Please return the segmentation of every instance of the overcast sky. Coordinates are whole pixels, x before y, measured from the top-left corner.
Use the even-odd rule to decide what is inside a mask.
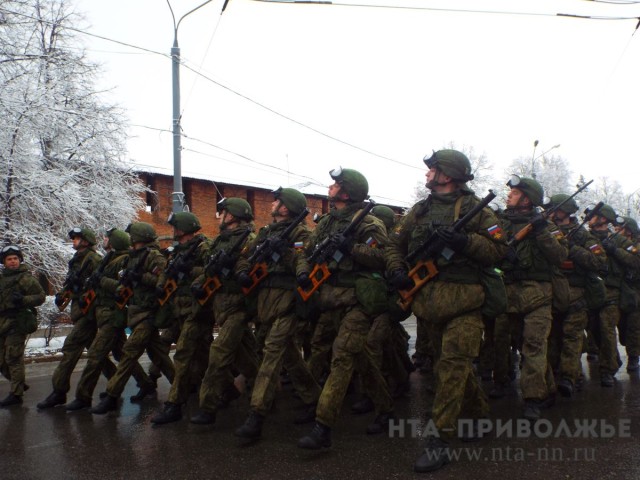
[[[177,34],[184,66],[180,70],[183,141],[183,176],[196,175],[234,182],[246,181],[266,187],[291,186],[312,180],[323,186],[331,183],[327,172],[338,165],[359,169],[368,177],[372,198],[402,204],[410,202],[416,184],[424,182],[424,155],[451,142],[485,153],[496,166],[496,185],[504,183],[506,165],[519,156],[533,156],[533,141],[539,140],[536,156],[559,144],[552,152],[568,160],[575,175],[616,178],[628,194],[640,187],[637,142],[640,130],[640,34],[632,35],[640,16],[640,4],[620,5],[581,0],[490,1],[478,0],[369,0],[361,2],[378,7],[268,3],[248,0],[231,0],[221,16],[222,0],[215,0],[183,19]],[[100,86],[113,89],[108,99],[125,107],[132,125],[129,155],[137,163],[172,170],[173,158],[171,130],[172,106],[171,62],[168,57],[173,41],[173,22],[166,0],[76,1],[76,10],[86,15],[85,31],[156,52],[161,55],[86,36],[89,57],[104,65]],[[204,1],[174,0],[170,1],[178,18]],[[555,16],[559,13],[614,17],[637,17],[629,20],[588,20]],[[481,13],[474,10],[525,14]]]

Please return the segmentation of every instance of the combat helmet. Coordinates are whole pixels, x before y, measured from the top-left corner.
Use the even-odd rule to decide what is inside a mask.
[[[333,180],[340,185],[342,191],[348,194],[349,197],[352,202],[361,202],[367,199],[369,187],[368,182],[364,176],[358,171],[351,169],[344,169],[341,167],[331,170],[329,173]]]
[[[512,175],[506,185],[512,188],[516,188],[522,191],[524,195],[528,198],[534,206],[541,206],[543,202],[544,193],[542,185],[534,179],[531,178],[521,177],[517,175]]]
[[[23,254],[21,250],[18,246],[14,245],[7,245],[0,250],[0,262],[4,263],[5,258],[12,255],[17,255],[20,260],[20,262],[24,262],[24,258]]]
[[[174,212],[176,213],[171,213],[167,221],[168,224],[172,226],[178,230],[187,234],[195,233],[201,229],[201,225],[199,220],[196,215],[190,212]]]
[[[253,215],[252,208],[246,200],[240,198],[232,197],[230,198],[224,198],[218,202],[217,207],[218,212],[225,210],[236,218],[247,221],[253,220]]]
[[[130,249],[131,242],[129,236],[125,231],[114,228],[107,231],[107,236],[109,240],[109,243],[115,251],[122,251]]]
[[[430,157],[422,159],[428,168],[436,167],[449,177],[460,182],[466,182],[474,179],[474,176],[471,172],[471,165],[469,160],[465,154],[456,150],[450,149],[442,149],[444,150],[434,151]]]
[[[96,245],[97,241],[95,233],[91,230],[87,228],[77,227],[73,227],[68,233],[69,238],[72,239],[78,237],[84,240],[92,246]]]
[[[544,206],[546,209],[553,208],[561,204],[562,204],[558,209],[570,215],[575,214],[578,210],[578,206],[574,199],[566,194],[557,194],[552,196],[551,196],[550,200]],[[566,202],[563,205],[562,202]]]
[[[144,222],[136,222],[129,225],[125,231],[125,232],[129,233],[131,243],[135,244],[140,242],[145,243],[149,243],[154,241],[158,238],[155,230],[151,224]]]
[[[274,198],[284,204],[292,215],[299,215],[307,206],[306,197],[302,193],[295,189],[291,188],[285,188],[279,187],[278,189],[273,191]]]
[[[623,220],[623,224],[625,228],[629,230],[633,236],[636,236],[640,234],[640,229],[636,220],[630,217],[621,217]]]
[[[384,205],[377,205],[371,209],[371,214],[380,219],[385,225],[388,230],[392,228],[395,222],[395,212],[390,208]]]
[[[603,204],[598,213],[598,215],[604,218],[610,222],[613,223],[617,223],[619,217],[617,215],[615,211],[611,206],[607,204]]]

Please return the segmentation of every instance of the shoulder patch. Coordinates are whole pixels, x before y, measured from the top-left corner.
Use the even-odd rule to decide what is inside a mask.
[[[487,231],[492,238],[498,239],[502,239],[503,235],[503,231],[499,225],[495,224],[487,229]]]

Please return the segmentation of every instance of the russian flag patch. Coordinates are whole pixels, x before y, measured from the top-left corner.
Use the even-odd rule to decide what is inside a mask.
[[[496,239],[500,239],[504,236],[503,235],[501,227],[496,224],[491,227],[490,226],[487,230],[488,232],[491,237]]]

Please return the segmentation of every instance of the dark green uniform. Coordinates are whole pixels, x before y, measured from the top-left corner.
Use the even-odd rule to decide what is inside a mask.
[[[72,286],[71,318],[73,325],[73,329],[65,339],[62,349],[62,357],[53,375],[52,381],[54,392],[65,394],[70,390],[70,377],[85,348],[89,348],[94,339],[97,332],[97,327],[94,308],[90,309],[86,315],[82,313],[79,300],[83,285],[99,264],[102,257],[91,247],[75,253],[69,264],[69,275],[74,276],[78,281]]]
[[[546,228],[536,235],[534,231],[516,244],[514,255],[509,256],[501,262],[500,267],[503,271],[508,300],[507,314],[501,315],[495,321],[495,349],[496,363],[494,373],[494,381],[499,384],[507,384],[510,380],[509,376],[511,333],[514,326],[518,334],[521,353],[524,358],[520,380],[523,399],[531,404],[545,400],[556,391],[552,373],[547,360],[547,344],[552,322],[552,302],[553,298],[552,279],[562,261],[566,259],[568,251],[557,227],[550,222]],[[503,215],[503,229],[509,238],[528,224],[536,214],[534,208],[527,212],[516,212],[508,208]]]
[[[310,272],[301,246],[309,239],[309,228],[301,222],[290,234],[279,262],[268,261],[268,276],[258,285],[256,328],[265,330],[262,358],[251,396],[251,410],[265,417],[270,410],[275,396],[282,367],[286,368],[293,385],[305,405],[315,405],[320,395],[320,389],[302,358],[300,347],[296,342],[295,335],[302,319],[296,314],[296,305],[299,299],[295,290],[297,275]],[[269,238],[277,238],[292,223],[289,219],[262,228],[253,242],[236,266],[237,271],[247,271],[251,269],[248,259],[256,247]]]
[[[560,378],[570,382],[571,388],[575,386],[581,372],[581,360],[584,334],[588,321],[587,312],[588,304],[585,294],[587,282],[599,282],[598,277],[606,266],[606,256],[597,239],[584,228],[578,228],[577,222],[574,218],[569,225],[562,225],[558,227],[569,241],[569,249],[568,260],[561,263],[561,272],[569,281],[570,305],[566,312],[554,312],[552,330],[549,339],[549,362]]]
[[[162,346],[155,320],[158,308],[158,303],[155,290],[158,281],[158,277],[166,265],[166,259],[161,253],[156,242],[149,242],[140,248],[130,251],[127,270],[136,274],[139,278],[133,285],[133,295],[128,303],[127,325],[132,331],[123,348],[123,355],[118,365],[116,373],[109,381],[107,387],[107,394],[114,399],[120,397],[139,359],[146,350],[150,358],[155,364],[160,365],[163,373],[169,381],[173,381],[174,373],[173,363]],[[140,387],[153,389],[153,383],[146,375],[145,384]]]
[[[337,327],[337,334],[333,342],[330,372],[322,391],[316,412],[317,422],[328,427],[334,427],[356,363],[361,369],[364,382],[369,384],[373,402],[378,413],[388,413],[392,411],[393,405],[386,383],[372,358],[366,342],[374,314],[372,302],[376,302],[368,295],[379,289],[386,296],[386,288],[381,273],[384,267],[381,251],[388,243],[386,229],[380,220],[368,215],[355,231],[353,250],[338,263],[332,260],[327,264],[332,274],[316,293],[315,301],[321,313],[316,328],[322,330],[322,336]],[[333,210],[320,220],[309,241],[309,253],[326,238],[343,231],[364,205],[357,201],[339,210]]]
[[[26,265],[21,264],[16,270],[4,268],[0,276],[0,373],[11,382],[11,394],[21,399],[24,393],[25,379],[24,354],[26,337],[25,324],[25,316],[35,315],[35,308],[45,302],[45,294],[39,283],[30,273]],[[16,297],[21,297],[17,301]]]
[[[416,294],[412,304],[413,312],[427,330],[436,354],[436,391],[432,414],[435,425],[441,436],[449,437],[455,434],[459,417],[480,418],[488,413],[488,405],[485,396],[475,377],[471,361],[478,356],[483,330],[481,311],[485,296],[480,281],[481,270],[496,263],[503,256],[504,246],[497,235],[492,237],[489,230],[497,225],[498,221],[491,209],[485,208],[463,228],[468,240],[464,249],[450,258],[438,257],[435,261],[439,273],[437,277],[423,286]],[[388,271],[407,269],[404,257],[432,236],[438,227],[449,226],[479,203],[479,199],[468,189],[461,188],[452,193],[446,194],[432,192],[428,198],[416,204],[391,234],[392,246],[388,251]]]
[[[211,414],[216,413],[226,391],[233,387],[234,378],[233,371],[235,366],[247,379],[255,378],[259,365],[256,349],[256,343],[254,335],[249,324],[251,320],[247,307],[247,300],[235,278],[220,278],[222,285],[220,289],[213,294],[212,306],[214,315],[214,319],[219,328],[219,333],[211,345],[209,353],[209,362],[200,389],[200,409]],[[237,243],[237,239],[244,233],[247,228],[252,228],[250,224],[240,224],[237,228],[230,230],[224,230],[212,241],[210,253],[212,256],[223,249],[226,253]],[[202,284],[201,278],[195,282]]]
[[[118,279],[118,273],[126,266],[128,259],[128,250],[108,252],[101,265],[102,273],[95,288],[96,299],[94,301],[95,315],[98,329],[95,337],[88,351],[87,362],[76,388],[76,398],[86,405],[91,404],[93,393],[101,371],[108,369],[110,378],[114,375],[117,369],[109,359],[109,353],[113,352],[114,359],[119,360],[122,354],[122,348],[126,340],[125,330],[127,311],[116,306],[116,290],[119,284]],[[142,368],[136,361],[132,373],[139,385],[143,385],[147,378]]]

